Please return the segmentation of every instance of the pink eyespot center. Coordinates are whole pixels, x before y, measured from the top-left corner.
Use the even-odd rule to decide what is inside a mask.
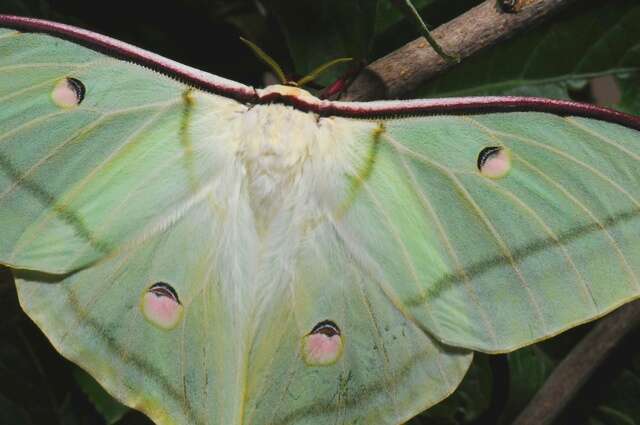
[[[51,94],[51,98],[56,105],[62,108],[72,108],[80,104],[84,100],[86,89],[84,85],[79,79],[68,77],[57,82]]]
[[[511,158],[508,149],[498,146],[490,146],[492,147],[487,147],[481,150],[478,156],[477,163],[478,169],[483,176],[495,179],[503,177],[508,173],[511,167]]]
[[[303,337],[302,346],[302,355],[306,364],[312,366],[325,366],[330,365],[336,362],[340,356],[343,350],[343,345],[342,336],[339,327],[333,322],[329,320],[325,320],[316,324],[310,333]]]
[[[143,295],[141,302],[141,307],[144,317],[153,324],[163,329],[172,329],[178,324],[182,316],[183,308],[175,289],[168,284],[163,282],[157,282],[147,289]]]

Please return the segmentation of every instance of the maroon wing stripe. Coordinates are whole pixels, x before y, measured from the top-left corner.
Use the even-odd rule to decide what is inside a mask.
[[[257,96],[253,88],[200,71],[131,45],[109,37],[68,25],[44,20],[8,15],[0,15],[0,26],[24,32],[44,33],[74,42],[96,51],[120,59],[133,62],[152,69],[203,90],[233,98],[243,102],[257,100]]]
[[[286,104],[301,110],[317,113],[322,116],[340,116],[356,118],[387,118],[408,116],[459,115],[470,115],[497,112],[545,112],[563,116],[577,116],[597,119],[623,125],[640,131],[640,117],[589,104],[561,100],[527,97],[471,97],[418,100],[365,102],[338,102],[322,100],[311,100],[273,92],[263,95],[251,87],[212,75],[178,63],[155,54],[109,37],[67,25],[38,19],[5,15],[0,15],[0,26],[11,28],[21,31],[46,33],[75,42],[108,55],[143,65],[200,89],[248,103],[259,104],[277,103]]]
[[[561,116],[574,116],[592,118],[619,124],[640,131],[640,117],[614,110],[590,104],[563,100],[529,97],[501,96],[446,98],[437,99],[394,101],[362,102],[338,102],[322,101],[312,102],[292,96],[286,96],[271,92],[268,96],[260,96],[260,103],[282,103],[290,105],[298,109],[317,113],[322,116],[340,116],[356,118],[387,118],[413,116],[466,115],[474,115],[492,113],[519,112],[541,112],[550,113]]]

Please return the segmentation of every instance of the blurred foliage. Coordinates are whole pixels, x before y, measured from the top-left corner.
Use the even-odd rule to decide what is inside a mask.
[[[318,65],[339,57],[352,56],[361,66],[380,57],[416,37],[415,29],[388,0],[190,0],[159,2],[88,2],[77,0],[0,0],[0,12],[40,17],[60,21],[97,31],[224,77],[259,86],[265,85],[267,70],[239,40],[240,35],[255,42],[279,62],[290,76],[302,76]],[[594,76],[610,75],[617,80],[621,102],[612,106],[638,114],[640,109],[640,4],[635,0],[606,1],[582,0],[545,23],[478,54],[417,90],[413,97],[428,96],[521,94],[592,101],[589,83]],[[87,424],[150,425],[148,418],[115,402],[88,375],[59,356],[32,322],[20,311],[9,271],[0,270],[0,425]],[[478,355],[459,389],[448,399],[410,421],[410,425],[508,424],[521,411],[563,357],[592,325],[584,325],[553,339],[503,356]],[[636,331],[592,379],[556,425],[640,425],[640,353],[631,342],[640,336]],[[481,1],[477,0],[414,0],[430,28],[447,21]],[[345,65],[324,76],[320,82],[327,85],[350,66]]]
[[[76,366],[73,370],[74,377],[78,385],[103,419],[106,425],[112,425],[118,423],[128,411],[129,409],[110,396],[91,375]]]
[[[591,78],[609,74],[631,78],[640,71],[640,28],[637,24],[640,20],[640,9],[637,2],[620,1],[613,8],[610,2],[591,2],[594,6],[585,8],[581,6],[578,12],[572,9],[565,10],[556,19],[524,36],[518,37],[487,50],[468,60],[445,75],[427,84],[417,92],[416,97],[483,95],[521,95],[568,98],[573,90],[585,86]]]
[[[477,354],[465,378],[459,387],[451,396],[420,415],[410,423],[418,424],[443,425],[453,425],[461,423],[467,424],[477,419],[488,409],[491,402],[492,384],[492,374],[488,356],[483,354]]]
[[[558,424],[567,425],[571,424],[602,425],[640,425],[640,351],[637,347],[637,340],[640,336],[640,328],[631,333],[610,357],[605,365],[598,369],[596,373],[591,379],[591,385],[587,386],[571,404],[558,420]]]

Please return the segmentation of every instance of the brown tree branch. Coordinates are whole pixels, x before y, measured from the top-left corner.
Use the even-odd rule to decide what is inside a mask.
[[[435,29],[432,34],[444,50],[449,54],[465,59],[482,49],[508,37],[559,10],[575,0],[517,0],[512,12],[505,12],[498,4],[498,0],[487,0],[474,8]],[[427,43],[425,39],[421,37],[369,65],[351,85],[341,100],[365,100],[395,98],[403,97],[431,78],[454,65],[440,57]]]
[[[623,338],[627,333],[640,323],[640,301],[635,301],[617,310],[599,321],[595,326],[572,350],[558,365],[542,387],[513,423],[513,425],[547,425],[551,423],[580,389],[589,377]]]

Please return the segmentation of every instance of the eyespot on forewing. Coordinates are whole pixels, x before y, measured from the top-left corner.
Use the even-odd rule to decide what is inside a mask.
[[[496,179],[503,177],[508,173],[511,168],[511,156],[509,150],[506,148],[498,146],[491,146],[483,149],[479,152],[477,160],[477,167],[481,175],[489,178]]]
[[[80,104],[84,99],[86,92],[85,85],[78,79],[70,77],[66,77],[58,81],[51,92],[51,97],[54,103],[59,107],[67,109],[72,108]]]

